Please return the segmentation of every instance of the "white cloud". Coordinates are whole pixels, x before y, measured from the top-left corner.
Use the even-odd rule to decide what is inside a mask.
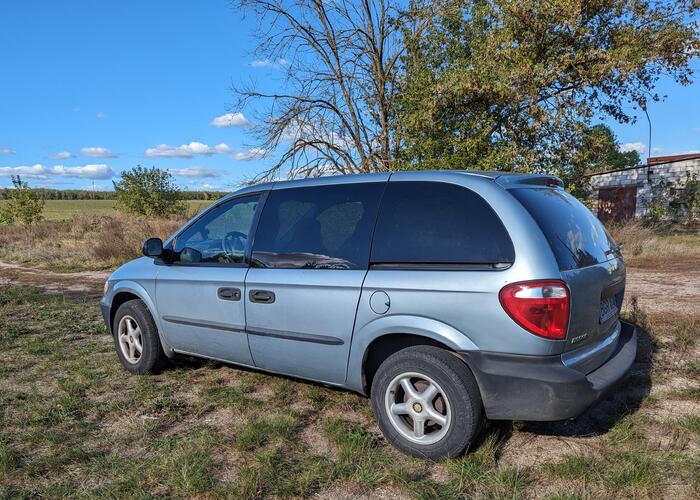
[[[70,152],[66,151],[61,151],[50,157],[51,159],[58,160],[62,160],[72,158],[75,156]]]
[[[46,169],[43,165],[39,164],[34,164],[36,165],[28,166],[4,167],[0,167],[0,175],[3,176],[15,175],[19,175],[31,178],[46,178]]]
[[[41,164],[37,164],[30,166],[0,167],[0,175],[20,175],[28,178],[41,179],[46,179],[53,176],[96,180],[101,179],[110,179],[115,175],[114,171],[108,166],[104,164],[91,164],[80,166],[66,166],[58,165],[51,167],[47,167]]]
[[[621,145],[620,150],[623,152],[628,152],[635,151],[640,154],[644,154],[647,150],[647,148],[645,144],[641,142],[634,142],[632,143],[625,143]]]
[[[218,184],[201,183],[194,181],[185,186],[185,190],[196,191],[230,191],[230,187],[224,185]]]
[[[110,179],[115,175],[114,171],[106,164],[89,164],[82,166],[65,166],[59,165],[51,167],[50,171],[52,175],[56,175],[64,177],[72,177],[84,179]]]
[[[700,132],[700,127],[696,127],[691,130],[694,132]]]
[[[15,150],[7,147],[0,147],[0,154],[15,154],[16,152]]]
[[[101,119],[106,118],[107,114],[104,112],[100,111],[96,113],[96,117],[99,119]]]
[[[251,66],[255,68],[269,68],[278,69],[288,65],[289,61],[283,58],[279,58],[275,60],[272,60],[267,58],[260,60],[255,60],[251,62]]]
[[[214,154],[220,154],[229,153],[233,150],[223,142],[213,147],[207,145],[199,142],[191,142],[188,144],[184,144],[178,147],[170,146],[166,144],[160,144],[153,148],[147,149],[145,154],[149,157],[169,157],[190,158],[196,155],[210,156]]]
[[[223,174],[220,172],[202,167],[196,166],[179,169],[168,169],[173,175],[194,178],[210,178],[221,177]]]
[[[235,127],[246,126],[251,123],[244,117],[243,113],[238,112],[236,113],[229,113],[216,117],[212,120],[211,125],[218,127]]]
[[[85,147],[80,149],[80,154],[83,156],[99,158],[117,158],[110,149],[101,147]]]
[[[651,152],[652,153],[660,153],[663,149],[660,147],[652,147]]]
[[[239,152],[231,156],[231,159],[238,161],[246,161],[265,158],[270,156],[272,154],[268,150],[260,148],[253,148],[247,151]]]

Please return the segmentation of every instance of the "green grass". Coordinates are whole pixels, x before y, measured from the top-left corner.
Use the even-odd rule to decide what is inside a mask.
[[[45,220],[66,220],[78,215],[111,216],[115,214],[115,200],[46,200],[43,213]],[[189,215],[196,213],[209,205],[213,201],[201,200],[186,200]],[[5,200],[0,200],[0,204],[5,203]]]
[[[692,496],[700,490],[697,474],[700,423],[694,414],[658,422],[631,410],[589,445],[590,433],[559,438],[543,435],[535,440],[525,424],[488,426],[467,455],[437,463],[409,457],[390,447],[375,426],[367,399],[354,394],[199,360],[182,359],[163,373],[152,376],[132,376],[119,367],[110,339],[101,325],[97,299],[49,296],[27,287],[4,287],[0,289],[0,497],[143,498],[156,497],[243,498],[334,496],[401,496],[415,498],[587,498]],[[585,444],[586,453],[547,458],[547,449],[531,448],[531,441],[545,442],[558,451],[570,441]],[[683,437],[682,446],[662,448],[655,433],[667,431]],[[695,392],[677,392],[673,398],[691,400]],[[678,374],[687,377],[687,362],[676,363]],[[647,377],[635,377],[630,385],[650,383]],[[521,453],[532,458],[516,460]]]

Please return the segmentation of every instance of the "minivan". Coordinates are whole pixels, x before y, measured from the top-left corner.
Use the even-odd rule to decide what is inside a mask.
[[[344,388],[369,396],[381,431],[392,444],[411,455],[435,459],[463,454],[478,432],[484,419],[547,421],[575,418],[596,402],[628,371],[636,356],[637,336],[633,325],[619,320],[625,285],[625,266],[618,246],[592,212],[563,189],[562,181],[553,176],[480,171],[406,171],[274,182],[246,187],[215,202],[164,242],[154,237],[143,243],[144,256],[119,267],[107,280],[101,309],[123,367],[137,375],[157,371],[174,355],[197,356]]]

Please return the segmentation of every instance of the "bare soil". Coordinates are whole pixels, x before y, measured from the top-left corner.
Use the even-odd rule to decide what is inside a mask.
[[[626,298],[636,297],[640,306],[648,312],[673,312],[689,314],[700,314],[700,261],[688,261],[672,266],[665,267],[658,266],[651,268],[628,268],[627,275]]]

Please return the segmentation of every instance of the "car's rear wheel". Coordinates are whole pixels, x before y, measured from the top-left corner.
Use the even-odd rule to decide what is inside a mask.
[[[435,459],[458,456],[465,452],[481,427],[483,408],[478,387],[471,372],[464,362],[446,350],[430,346],[416,346],[401,350],[388,358],[381,364],[373,380],[371,391],[372,404],[380,428],[387,439],[401,450],[414,456]]]
[[[131,300],[122,304],[118,309],[115,315],[112,328],[115,345],[118,357],[123,367],[132,373],[143,374],[157,372],[167,364],[168,359],[163,350],[155,323],[145,304],[140,300]]]

